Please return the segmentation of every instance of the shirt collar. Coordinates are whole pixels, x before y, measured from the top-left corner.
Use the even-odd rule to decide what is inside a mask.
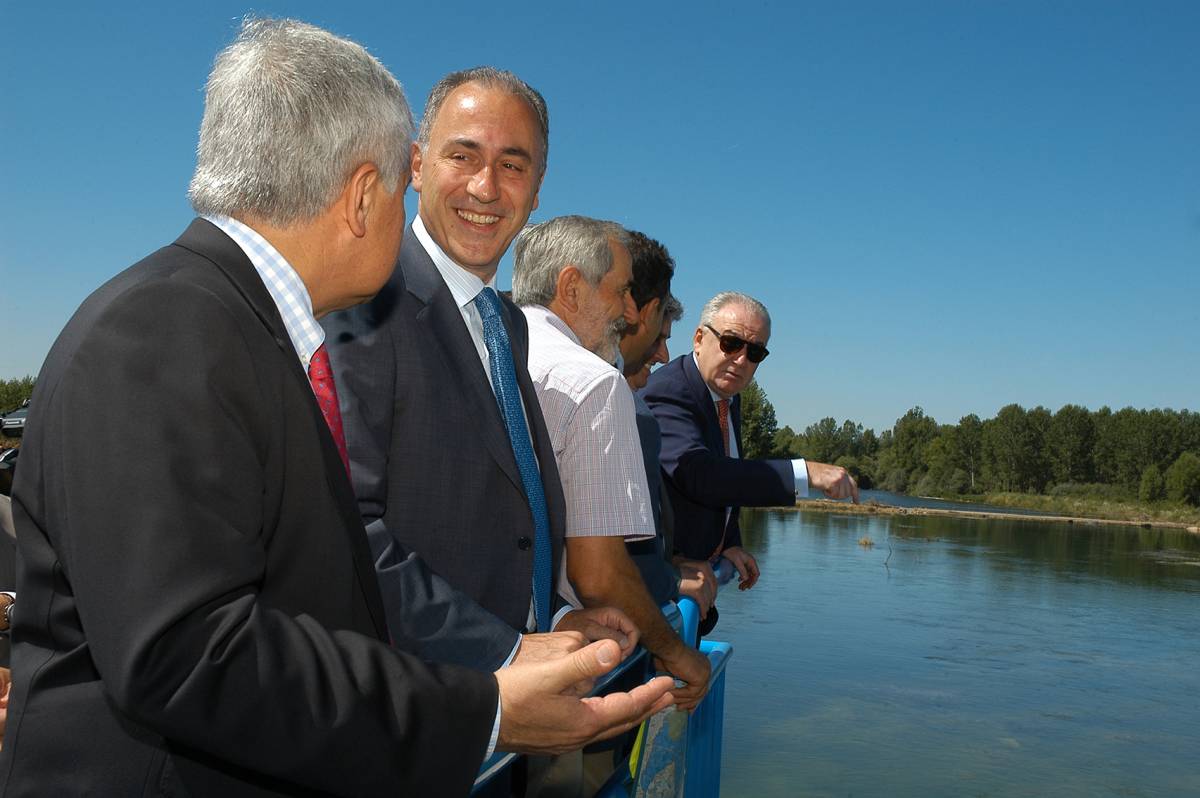
[[[324,342],[324,331],[314,317],[310,295],[300,276],[282,255],[258,232],[233,217],[212,215],[203,217],[223,231],[241,248],[253,265],[276,305],[293,346],[306,370],[313,355]]]
[[[548,308],[540,305],[523,306],[522,308],[526,316],[532,321],[539,321],[545,325],[553,328],[562,334],[575,344],[582,348],[582,343],[569,325]]]
[[[433,239],[425,227],[418,212],[412,224],[413,232],[429,256],[449,289],[456,304],[461,310],[470,305],[484,287],[495,287],[495,274],[489,282],[485,283],[477,276],[453,261]]]

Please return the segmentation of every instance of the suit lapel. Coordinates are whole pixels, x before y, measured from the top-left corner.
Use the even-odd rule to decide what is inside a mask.
[[[524,490],[505,423],[495,396],[481,364],[477,350],[453,297],[416,235],[411,233],[405,236],[401,261],[408,291],[425,306],[416,314],[417,321],[428,328],[431,345],[441,349],[441,362],[461,394],[469,397],[472,405],[481,411],[474,416],[476,422],[475,429],[485,448],[516,487]],[[511,325],[506,325],[509,332],[511,342]]]
[[[359,584],[378,636],[386,641],[389,637],[375,570],[353,492],[331,433],[312,392],[308,376],[304,371],[276,306],[257,271],[239,246],[221,230],[205,220],[196,219],[175,243],[207,259],[223,272],[272,336],[289,366],[287,370],[296,387],[311,398],[312,421],[320,437],[327,482],[336,500],[351,547],[352,557]]]
[[[715,403],[709,390],[699,373],[691,354],[683,354],[680,359],[685,381],[694,403],[700,408],[705,420],[705,430],[706,442],[717,451],[724,451],[724,443],[721,439],[720,424]]]

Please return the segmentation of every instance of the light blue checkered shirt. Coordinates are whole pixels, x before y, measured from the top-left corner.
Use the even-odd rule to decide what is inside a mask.
[[[256,231],[234,218],[223,216],[204,216],[204,218],[225,232],[245,253],[255,268],[277,307],[289,337],[306,373],[313,354],[324,343],[324,331],[314,317],[311,299],[306,287],[296,271],[274,247]]]

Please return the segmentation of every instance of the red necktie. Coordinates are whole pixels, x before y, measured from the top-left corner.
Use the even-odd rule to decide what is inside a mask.
[[[347,472],[350,476],[350,468],[342,420],[339,407],[337,393],[326,347],[323,343],[314,353],[310,361],[308,372],[313,391]]]
[[[722,436],[722,440],[725,455],[729,456],[730,452],[729,409],[729,399],[719,399],[717,403],[718,420]]]
[[[719,399],[716,403],[719,423],[725,455],[730,456],[729,433],[729,399]],[[721,539],[716,549],[709,559],[714,559],[723,551],[729,518],[729,511],[727,508],[726,522],[726,526]]]

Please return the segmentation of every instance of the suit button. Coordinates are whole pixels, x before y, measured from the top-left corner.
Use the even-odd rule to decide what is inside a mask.
[[[518,539],[518,546],[520,550],[525,551],[529,550],[531,548],[532,542],[530,538],[526,536],[523,536]]]

